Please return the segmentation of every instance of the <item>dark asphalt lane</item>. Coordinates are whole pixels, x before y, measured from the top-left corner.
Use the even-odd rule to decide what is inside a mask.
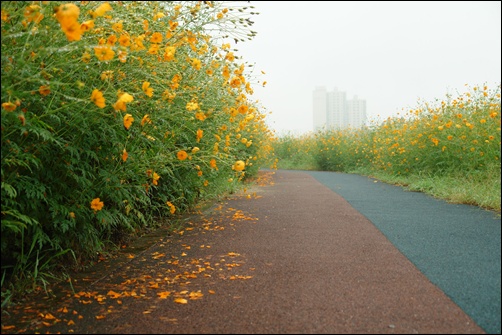
[[[340,195],[375,225],[410,261],[488,333],[501,334],[501,219],[500,214],[474,206],[448,203],[423,193],[407,191],[400,187],[380,182],[368,177],[346,173],[309,171],[308,173],[333,191]]]

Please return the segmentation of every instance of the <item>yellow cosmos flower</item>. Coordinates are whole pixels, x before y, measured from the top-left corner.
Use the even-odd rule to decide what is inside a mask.
[[[94,199],[93,199],[90,204],[91,210],[92,208],[95,212],[101,210],[103,208],[104,204],[100,199],[99,197]]]
[[[154,32],[156,33],[153,33],[150,39],[150,42],[153,43],[161,43],[163,38],[162,34],[158,32]]]
[[[226,56],[225,55],[225,59],[229,61],[229,62],[233,62],[235,60],[235,56],[234,56],[233,52],[228,52]]]
[[[203,121],[207,118],[206,117],[205,113],[201,112],[196,112],[195,118],[198,120]]]
[[[118,111],[119,110],[126,111],[126,103],[131,102],[134,100],[133,96],[127,93],[121,93],[119,96],[119,98],[115,104],[113,105],[114,109]]]
[[[128,130],[131,126],[134,120],[134,119],[131,114],[126,114],[123,119],[123,123],[125,128]]]
[[[119,51],[117,56],[120,62],[125,63],[127,60],[127,55],[128,55],[126,51],[122,50]]]
[[[158,52],[160,48],[159,44],[151,44],[150,49],[149,47],[148,53],[154,55],[158,54]]]
[[[9,22],[10,20],[10,14],[6,11],[2,9],[1,12],[1,20],[5,22]]]
[[[177,154],[177,158],[180,160],[185,160],[188,156],[188,154],[183,150],[179,150]]]
[[[89,30],[93,28],[94,26],[94,20],[89,20],[84,22],[80,25],[80,28],[83,33],[84,32]]]
[[[202,66],[202,64],[200,60],[196,58],[191,58],[190,60],[192,67],[196,69],[196,70],[200,70]]]
[[[196,110],[199,109],[199,106],[197,102],[188,102],[186,106],[186,109],[190,111]]]
[[[245,166],[245,163],[241,160],[237,160],[239,161],[236,161],[234,165],[233,164],[232,169],[236,171],[240,171],[244,170]]]
[[[172,46],[169,46],[165,48],[165,51],[163,57],[165,61],[171,61],[175,59],[176,47]]]
[[[162,12],[158,12],[154,15],[153,19],[154,21],[161,18],[165,17],[165,13],[164,15]]]
[[[116,36],[117,35],[110,35],[107,39],[106,44],[110,46],[114,46],[118,39]]]
[[[152,97],[153,95],[153,88],[150,87],[150,82],[146,81],[144,83],[143,81],[142,88],[143,91],[147,96]]]
[[[160,178],[160,176],[156,173],[154,171],[152,178],[152,182],[154,185],[158,185],[158,181]]]
[[[72,3],[68,3],[59,6],[55,8],[55,15],[64,32],[68,28],[77,24],[80,31],[80,26],[77,21],[80,13],[79,7]]]
[[[149,118],[149,114],[145,114],[143,118],[142,117],[141,126],[145,126],[143,125],[147,123],[151,124],[151,119]]]
[[[91,55],[87,52],[83,52],[85,53],[81,56],[83,57],[81,58],[84,63],[88,63],[90,61],[91,57]]]
[[[123,25],[122,21],[118,22],[117,22],[112,25],[112,30],[117,31],[115,32],[121,33],[123,30]]]
[[[101,61],[105,61],[113,59],[115,53],[110,47],[106,46],[96,46],[98,47],[94,47],[95,54],[97,58]]]
[[[103,97],[103,93],[97,89],[94,89],[91,95],[91,101],[96,104],[99,108],[104,108],[105,106],[105,98]]]
[[[248,106],[244,105],[242,105],[238,107],[238,112],[241,114],[246,114],[248,110]]]
[[[112,8],[110,4],[106,2],[106,3],[101,4],[100,6],[90,13],[94,17],[102,16],[108,11],[112,10]]]
[[[175,213],[176,209],[176,208],[171,202],[167,201],[166,204],[168,205],[170,209],[170,213],[173,214]]]
[[[123,150],[122,158],[123,162],[127,162],[126,161],[128,157],[128,154],[126,150],[127,149],[123,149]]]
[[[237,88],[241,85],[241,81],[239,77],[233,77],[230,82],[230,86],[233,88]]]
[[[222,74],[225,79],[228,79],[230,76],[230,71],[228,67],[226,66],[225,65],[222,71]]]
[[[4,110],[11,112],[9,111],[14,111],[17,107],[14,103],[10,102],[5,102],[3,103],[2,104],[2,108],[6,109]]]
[[[79,41],[81,38],[83,32],[81,29],[81,25],[77,22],[79,21],[75,21],[70,24],[68,24],[64,26],[62,26],[62,29],[66,36],[69,41]]]
[[[214,169],[218,170],[217,165],[217,163],[215,159],[214,158],[210,160],[210,167]]]
[[[24,15],[25,19],[29,22],[34,22],[38,24],[42,19],[43,19],[44,15],[40,13],[40,11],[41,7],[37,5],[30,5],[25,8]]]
[[[198,128],[196,135],[196,139],[198,144],[199,143],[201,138],[203,137],[203,130],[199,129]]]
[[[50,94],[51,91],[49,86],[45,85],[43,85],[39,87],[39,92],[40,94],[45,96],[49,94]]]
[[[131,45],[131,41],[129,36],[126,34],[122,34],[119,38],[119,44],[122,46],[127,47]]]

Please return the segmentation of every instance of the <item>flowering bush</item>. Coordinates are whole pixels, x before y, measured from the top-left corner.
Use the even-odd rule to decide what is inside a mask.
[[[117,236],[154,225],[158,218],[185,211],[202,197],[221,192],[223,181],[235,183],[256,172],[271,153],[269,142],[272,135],[265,122],[265,115],[249,97],[253,92],[246,65],[237,55],[225,38],[244,41],[256,34],[248,29],[252,21],[245,17],[248,7],[225,7],[225,2],[81,2],[77,3],[12,1],[1,4],[2,50],[1,54],[2,110],[2,268],[14,267],[13,274],[19,277],[30,273],[27,259],[53,256],[55,252],[70,250],[79,259],[86,259],[102,249],[106,241],[115,241]],[[245,169],[232,169],[236,161],[245,161]]]

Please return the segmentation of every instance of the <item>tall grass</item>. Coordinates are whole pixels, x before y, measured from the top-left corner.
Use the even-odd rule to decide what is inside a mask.
[[[17,281],[36,282],[41,263],[46,270],[77,259],[77,266],[83,266],[107,245],[120,243],[122,237],[157,224],[159,218],[168,218],[188,210],[198,201],[235,187],[244,179],[255,174],[271,153],[270,139],[274,136],[265,123],[265,114],[251,98],[254,76],[246,62],[239,56],[234,44],[251,38],[256,34],[251,30],[253,10],[246,2],[104,2],[86,1],[71,3],[1,1],[1,104],[2,155],[1,170],[1,188],[2,204],[1,231],[2,277]]]
[[[296,137],[286,136],[278,139],[275,144],[279,168],[305,169],[308,165],[302,162],[316,162],[312,169],[357,173],[376,176],[383,180],[407,186],[412,189],[427,192],[441,198],[456,202],[473,204],[500,211],[501,111],[500,86],[491,89],[487,86],[477,87],[467,87],[467,91],[457,97],[448,96],[443,100],[423,103],[401,115],[390,117],[383,121],[372,121],[370,125],[359,129],[337,129],[325,130]]]

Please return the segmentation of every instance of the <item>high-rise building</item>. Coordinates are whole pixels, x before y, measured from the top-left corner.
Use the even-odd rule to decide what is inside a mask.
[[[317,87],[313,93],[313,119],[314,129],[317,130],[321,128],[328,123],[327,119],[328,115],[327,110],[328,105],[327,104],[327,93],[325,87]]]
[[[357,128],[362,127],[366,121],[366,100],[359,99],[356,95],[353,99],[347,99],[345,92],[341,91],[336,88],[332,91],[328,92],[325,87],[317,87],[313,92],[313,122],[315,131],[322,129],[330,129]]]
[[[366,124],[366,100],[359,99],[356,94],[352,99],[347,101],[347,107],[348,123],[347,125],[352,128],[359,128]]]

